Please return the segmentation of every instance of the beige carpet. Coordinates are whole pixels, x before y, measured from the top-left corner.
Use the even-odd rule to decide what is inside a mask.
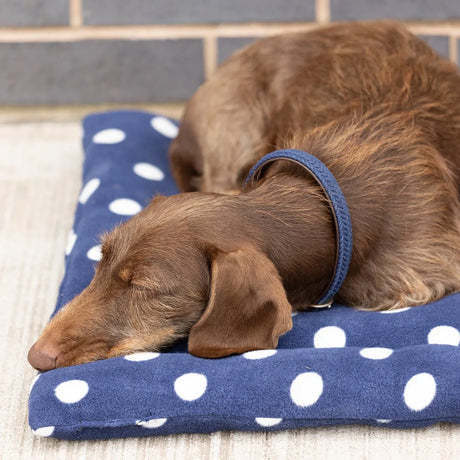
[[[77,123],[43,123],[39,124],[14,124],[0,126],[0,300],[0,398],[0,459],[140,459],[144,458],[173,459],[327,459],[460,459],[460,426],[444,424],[424,429],[398,430],[382,428],[352,426],[297,430],[274,433],[221,432],[208,435],[178,435],[166,437],[85,442],[69,442],[35,437],[27,424],[27,402],[29,385],[35,374],[26,361],[27,349],[37,337],[53,307],[63,268],[63,253],[68,233],[71,227],[74,207],[79,190],[82,156],[80,146],[80,129]]]

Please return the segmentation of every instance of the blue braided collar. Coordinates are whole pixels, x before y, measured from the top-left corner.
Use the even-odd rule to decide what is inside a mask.
[[[280,159],[292,161],[307,169],[313,176],[322,188],[330,203],[330,206],[334,219],[337,243],[336,262],[333,276],[327,288],[313,307],[330,307],[336,294],[342,285],[348,272],[352,254],[352,229],[350,213],[344,196],[340,187],[330,170],[318,159],[312,155],[303,151],[291,149],[289,150],[281,150],[270,153],[261,158],[251,169],[245,181],[244,187],[251,181],[256,181],[260,179],[263,167],[267,164]]]

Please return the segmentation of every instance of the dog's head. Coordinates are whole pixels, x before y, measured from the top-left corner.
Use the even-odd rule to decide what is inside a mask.
[[[123,355],[138,351],[157,351],[189,334],[189,351],[199,357],[219,357],[251,350],[277,347],[278,337],[292,327],[291,308],[276,268],[263,252],[244,238],[235,237],[236,229],[232,227],[232,217],[219,207],[219,195],[193,193],[155,199],[146,209],[105,236],[102,243],[102,259],[89,286],[55,315],[29,353],[29,362],[40,371]],[[227,197],[223,200],[238,200],[238,197]]]

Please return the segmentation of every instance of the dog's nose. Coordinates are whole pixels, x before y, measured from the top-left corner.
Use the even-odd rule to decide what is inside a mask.
[[[28,353],[28,360],[31,365],[37,370],[42,372],[54,369],[56,366],[56,360],[59,353],[57,349],[51,345],[47,344],[41,347],[37,345],[37,341],[30,349]]]

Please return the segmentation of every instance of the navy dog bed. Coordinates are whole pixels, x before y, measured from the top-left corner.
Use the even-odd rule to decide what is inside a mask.
[[[278,349],[257,351],[220,359],[201,359],[188,354],[185,341],[160,353],[146,352],[54,370],[38,375],[32,385],[29,403],[29,423],[35,434],[65,439],[86,439],[202,432],[221,430],[281,430],[293,428],[357,423],[401,428],[426,426],[441,421],[460,423],[460,293],[431,304],[388,312],[363,312],[336,303],[330,309],[294,314],[294,329],[280,338]],[[91,115],[84,120],[84,141],[85,158],[82,189],[66,251],[66,272],[60,288],[56,311],[88,285],[100,255],[98,236],[144,208],[156,193],[173,194],[178,192],[169,170],[167,155],[168,144],[177,133],[177,123],[161,116],[137,111],[122,111]]]

